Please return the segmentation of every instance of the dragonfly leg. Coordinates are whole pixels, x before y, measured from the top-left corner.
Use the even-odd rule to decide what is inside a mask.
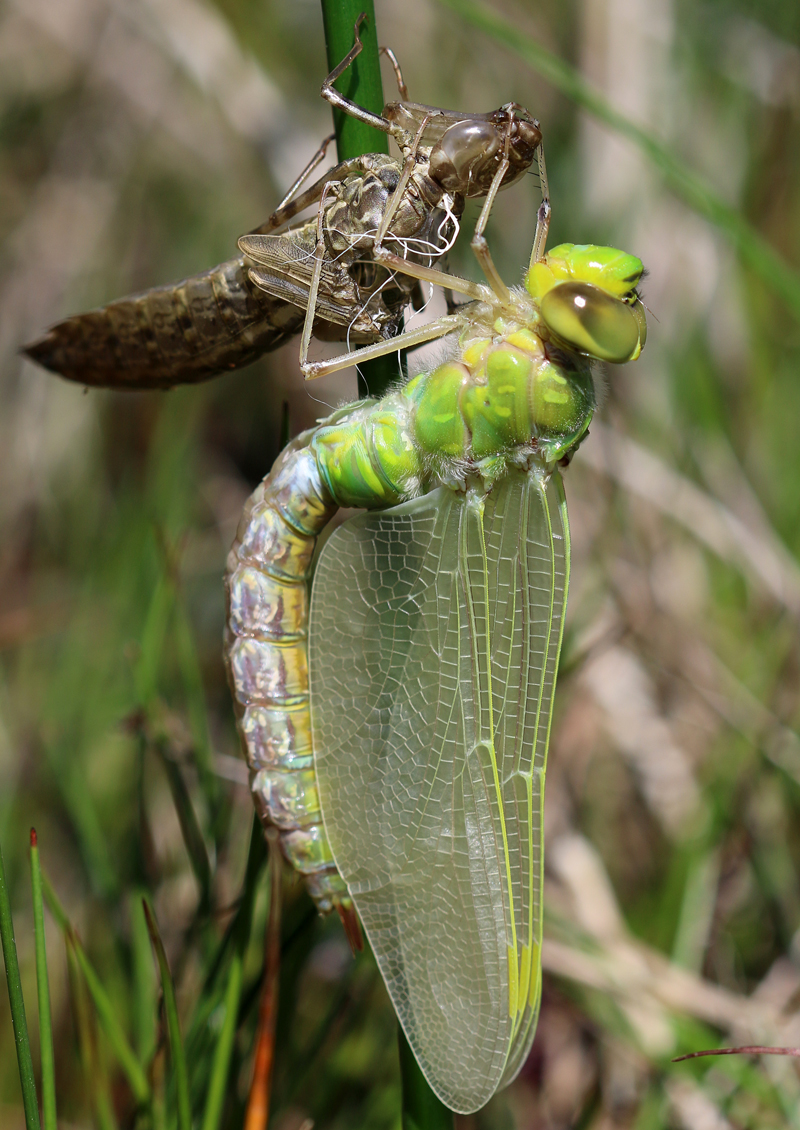
[[[308,365],[307,356],[312,333],[322,269],[326,251],[324,221],[326,199],[332,190],[332,182],[328,182],[323,188],[320,198],[317,219],[317,236],[314,255],[314,264],[309,287],[308,300],[301,339],[300,352],[300,367],[305,376]]]
[[[333,84],[352,63],[362,51],[362,45],[359,34],[359,29],[362,22],[366,17],[364,12],[360,14],[354,26],[354,45],[343,59],[326,78],[322,85],[321,96],[335,107],[343,112],[384,132],[394,134],[395,126],[384,117],[371,113],[346,97],[334,88]]]
[[[374,245],[375,250],[382,249],[383,241],[389,233],[390,225],[400,205],[417,161],[417,151],[425,129],[432,115],[425,115],[412,144],[405,157],[399,180],[385,211],[378,230]]]
[[[271,233],[286,223],[316,199],[315,193],[326,181],[327,175],[319,180],[301,196],[297,196],[298,191],[324,158],[330,143],[336,138],[334,133],[325,138],[320,147],[287,192],[275,210],[264,223],[251,231],[250,235]]]
[[[275,213],[279,213],[289,205],[313,172],[325,158],[330,143],[335,140],[335,134],[330,134],[323,141],[321,145],[289,189],[275,210]]]
[[[456,301],[453,292],[448,288],[444,288],[444,295],[446,307],[448,314],[455,314],[463,304]]]
[[[493,261],[484,232],[495,198],[510,165],[507,154],[502,160],[493,179],[471,241],[471,247],[486,278],[494,293],[501,303],[506,304],[510,301],[510,294]]]
[[[318,378],[370,359],[413,347],[452,333],[464,325],[463,315],[446,315],[415,330],[405,332],[389,339],[338,356],[322,362],[308,362],[305,354],[301,353],[300,366],[304,376],[307,380]]]
[[[426,266],[406,260],[376,245],[373,258],[388,268],[417,279],[429,282],[458,293],[465,294],[474,300],[491,302],[494,296],[491,289],[482,284]]]
[[[541,189],[543,198],[537,214],[537,222],[530,262],[531,266],[544,257],[546,242],[550,223],[551,211],[549,196],[549,190],[542,142],[540,142],[537,151],[537,158]]]
[[[493,204],[510,164],[508,154],[511,135],[512,121],[510,121],[506,135],[503,159],[493,179],[473,235],[471,246],[485,275],[498,299],[505,304],[509,299],[509,292],[494,264],[484,233]],[[531,262],[537,261],[543,255],[550,221],[549,192],[542,144],[540,140],[537,150],[537,155],[543,199],[537,215],[537,224],[533,247]]]
[[[403,78],[402,72],[398,61],[392,49],[384,46],[379,48],[379,54],[385,55],[389,60],[393,68],[395,75],[401,100],[405,102],[409,100],[408,90]]]
[[[328,171],[312,185],[298,196],[281,205],[262,225],[247,234],[251,236],[272,233],[287,223],[306,208],[318,202],[326,185],[343,181],[353,174],[370,172],[375,155],[367,154],[343,161]],[[327,145],[334,135],[325,140]]]

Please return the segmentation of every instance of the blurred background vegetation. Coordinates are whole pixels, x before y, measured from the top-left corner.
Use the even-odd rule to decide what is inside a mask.
[[[138,900],[149,891],[176,979],[195,1095],[201,1093],[224,1007],[229,930],[244,878],[253,819],[221,659],[223,564],[244,500],[277,455],[283,402],[294,433],[356,393],[353,373],[302,386],[294,342],[241,373],[166,394],[87,393],[20,361],[18,347],[63,315],[207,268],[233,255],[238,235],[262,222],[331,126],[318,90],[327,68],[316,0],[2,0],[0,23],[0,821],[32,1028],[35,994],[27,853],[29,826],[38,828],[43,865],[143,1062],[156,1046],[156,982]],[[413,100],[484,111],[513,99],[533,110],[544,126],[554,213],[551,242],[613,242],[644,259],[651,334],[641,361],[606,373],[603,410],[566,475],[574,543],[572,590],[551,749],[547,803],[547,909],[544,1004],[534,1050],[519,1079],[464,1129],[800,1127],[800,1083],[792,1060],[732,1058],[671,1066],[671,1055],[724,1043],[800,1044],[800,648],[800,332],[797,309],[774,292],[765,259],[742,266],[727,237],[673,194],[642,150],[592,119],[509,49],[436,0],[377,0],[379,39],[398,53]],[[496,13],[575,68],[614,108],[646,129],[800,270],[800,9],[795,0],[491,0]],[[399,1085],[393,1013],[369,955],[352,961],[337,920],[318,920],[302,887],[285,874],[281,998],[272,1127],[398,1128]],[[54,921],[47,919],[62,1126],[133,1126],[134,1098],[86,1006]],[[268,882],[258,850],[251,858],[255,898],[223,1125],[241,1126],[261,977]],[[500,196],[488,235],[503,277],[519,279],[532,239],[539,190],[534,176]],[[24,1125],[5,991],[0,994],[0,1126]],[[452,267],[476,273],[462,247]]]

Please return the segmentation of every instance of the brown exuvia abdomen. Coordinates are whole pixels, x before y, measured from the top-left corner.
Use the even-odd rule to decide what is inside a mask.
[[[172,285],[159,287],[114,301],[108,305],[64,320],[49,329],[43,337],[24,348],[24,352],[40,365],[68,379],[89,386],[135,389],[163,388],[206,380],[224,371],[238,369],[278,346],[301,329],[305,311],[256,287],[249,280],[241,257]]]

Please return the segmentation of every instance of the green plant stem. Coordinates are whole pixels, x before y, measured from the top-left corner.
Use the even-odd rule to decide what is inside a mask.
[[[30,830],[30,853],[38,1003],[41,1070],[42,1116],[44,1130],[57,1130],[54,1051],[44,921],[41,871],[37,839],[35,829]]]
[[[137,1103],[144,1106],[150,1102],[151,1090],[144,1072],[117,1018],[117,1011],[92,966],[59,900],[47,878],[42,875],[42,887],[46,903],[68,943],[74,950],[75,959],[82,973],[99,1019],[108,1039],[109,1044],[128,1081]]]
[[[363,51],[335,85],[349,98],[373,113],[381,114],[384,104],[378,52],[373,0],[321,0],[329,70],[333,70],[354,44],[354,25],[361,11],[367,15],[360,28]],[[429,1088],[405,1040],[399,1027],[401,1069],[403,1076],[403,1130],[436,1130],[440,1127],[452,1130],[452,1114],[440,1102]],[[388,153],[388,135],[334,110],[334,120],[339,161],[373,152]],[[365,363],[359,369],[359,387],[367,396],[381,396],[398,377],[397,366],[394,353]]]
[[[1,848],[0,850],[0,937],[4,958],[10,1007],[16,1047],[26,1125],[26,1130],[40,1130],[38,1105],[30,1046],[10,904]]]
[[[153,1055],[155,1042],[156,988],[149,935],[142,907],[144,892],[141,888],[135,888],[128,897],[129,914],[131,926],[132,982],[133,986],[132,1017],[135,1050],[140,1062],[147,1063]]]
[[[260,822],[256,818],[253,823],[242,900],[234,922],[233,937],[235,947],[229,970],[224,1005],[225,1010],[223,1024],[215,1050],[202,1125],[202,1130],[217,1130],[222,1114],[236,1032],[243,982],[244,962],[251,931],[253,910],[258,881],[264,861],[264,840]]]
[[[97,1130],[117,1130],[110,1094],[106,1065],[98,1039],[96,1019],[92,1016],[86,980],[81,971],[77,957],[74,934],[65,936],[65,944],[74,1018],[83,1071],[85,1091],[91,1099],[95,1115]]]
[[[430,1088],[413,1054],[402,1027],[398,1023],[398,1040],[401,1076],[403,1109],[402,1116],[402,1130],[453,1130],[454,1122],[453,1112],[442,1103]]]
[[[359,32],[363,47],[362,52],[335,83],[335,88],[352,101],[374,114],[381,115],[384,105],[373,0],[321,0],[328,66],[331,71],[339,64],[354,44],[354,28],[356,20],[362,12],[366,15]],[[387,134],[336,109],[333,113],[339,161],[373,152],[389,153]]]
[[[381,115],[384,105],[373,0],[321,0],[329,72],[340,63],[354,43],[354,25],[362,11],[367,15],[360,27],[360,36],[363,46],[361,53],[335,84],[336,89],[370,112]],[[388,134],[334,109],[334,126],[336,134],[338,161],[342,161],[369,153],[388,153]],[[396,354],[389,354],[362,364],[359,368],[359,390],[361,395],[380,396],[398,377]]]
[[[160,973],[171,1056],[177,1096],[178,1130],[191,1130],[191,1119],[187,1067],[184,1046],[180,1028],[174,982],[155,917],[146,900],[143,899],[143,909]]]
[[[670,147],[618,111],[598,92],[589,85],[573,67],[547,50],[499,13],[476,0],[440,0],[463,18],[512,50],[557,89],[600,121],[635,144],[660,172],[668,186],[689,206],[720,229],[729,239],[743,260],[787,305],[796,317],[800,317],[800,276],[742,214],[730,206],[699,176],[685,166]]]
[[[225,1011],[223,1024],[214,1054],[211,1077],[202,1126],[202,1130],[217,1130],[222,1112],[234,1041],[243,980],[243,953],[237,950],[234,954],[229,971],[227,987],[224,1002]]]
[[[370,112],[381,114],[383,106],[383,98],[373,0],[321,0],[328,63],[330,71],[342,60],[354,42],[353,31],[356,19],[362,11],[367,15],[360,28],[363,51],[336,83],[336,88]],[[449,1121],[419,1122],[418,1116],[440,1108],[446,1110],[429,1088],[416,1063],[399,1028],[403,1077],[403,1130],[435,1130],[440,1125],[452,1130],[452,1116],[448,1110]],[[388,136],[335,110],[334,115],[338,157],[340,161],[370,152],[388,153]],[[360,367],[359,381],[367,395],[379,397],[398,376],[394,353],[366,363]],[[404,1067],[404,1045],[414,1066]]]

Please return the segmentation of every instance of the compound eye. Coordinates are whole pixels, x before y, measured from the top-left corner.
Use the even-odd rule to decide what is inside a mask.
[[[540,303],[541,316],[550,330],[561,339],[579,351],[608,362],[621,363],[638,356],[642,344],[639,320],[628,305],[592,284],[567,280],[555,286],[545,294]]]
[[[483,195],[487,192],[497,165],[502,136],[493,122],[476,119],[464,119],[449,127],[432,150],[429,160],[430,173],[447,191],[463,193],[468,196]]]

